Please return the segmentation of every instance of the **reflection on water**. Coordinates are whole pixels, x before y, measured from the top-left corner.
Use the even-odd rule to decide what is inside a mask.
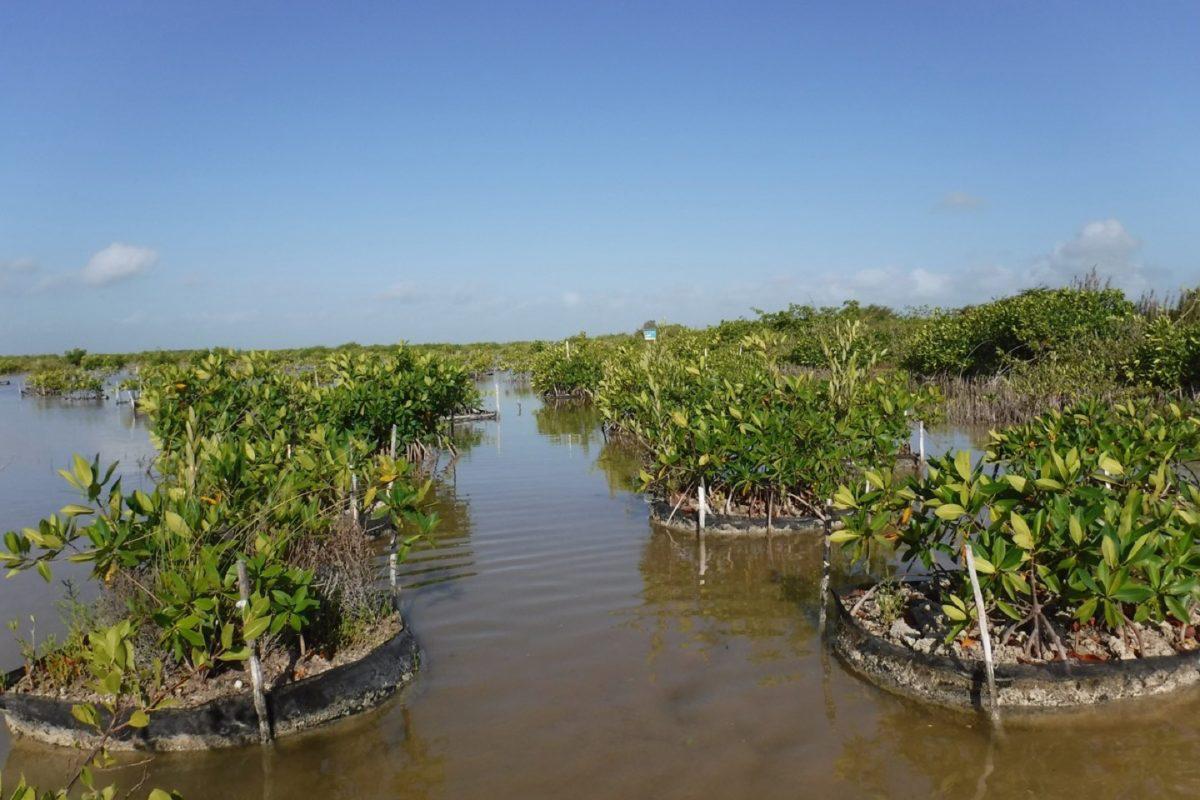
[[[639,566],[643,580],[642,605],[633,615],[633,623],[653,634],[652,644],[659,649],[671,634],[683,634],[684,646],[699,648],[703,653],[727,646],[730,637],[745,638],[755,660],[774,660],[806,652],[815,630],[821,557],[820,540],[806,536],[780,536],[741,540],[726,536],[700,536],[655,526],[647,539]]]
[[[547,438],[555,444],[563,444],[569,447],[580,447],[586,454],[595,440],[601,437],[599,426],[601,420],[599,412],[593,404],[579,400],[565,399],[558,400],[548,399],[542,407],[536,408],[532,412],[536,421],[538,434]]]
[[[630,450],[602,440],[593,410],[575,407],[544,410],[526,389],[504,388],[500,423],[477,424],[467,436],[476,440],[437,476],[434,499],[443,521],[436,543],[414,551],[403,572],[405,610],[423,648],[422,669],[413,685],[372,713],[260,749],[165,755],[126,770],[127,785],[149,770],[147,784],[180,788],[189,798],[353,797],[357,798],[628,797],[684,798],[901,797],[1192,797],[1200,793],[1193,757],[1200,748],[1200,695],[1059,717],[1009,720],[997,741],[974,715],[933,710],[889,695],[857,680],[830,657],[815,631],[820,544],[810,536],[736,539],[655,529],[648,522],[645,500],[628,490],[637,462]],[[6,524],[19,524],[62,501],[53,471],[84,440],[88,448],[145,453],[144,432],[110,406],[95,409],[13,406],[1,395],[0,448],[24,459],[19,476],[0,473]],[[7,748],[4,771],[50,782],[72,770],[76,753],[25,742]],[[5,617],[23,600],[4,586]],[[970,444],[972,437],[959,432],[946,441]],[[926,452],[944,446],[933,432]]]

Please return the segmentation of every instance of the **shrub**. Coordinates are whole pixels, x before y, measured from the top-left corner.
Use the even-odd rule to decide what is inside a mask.
[[[1158,316],[1149,322],[1132,355],[1121,364],[1124,377],[1131,383],[1148,385],[1167,390],[1200,388],[1200,322],[1182,322],[1167,316]]]
[[[590,397],[596,390],[604,374],[604,363],[598,344],[581,336],[566,340],[562,345],[551,346],[534,354],[531,366],[531,380],[534,389],[545,396],[563,396]]]
[[[972,375],[993,374],[1017,362],[1040,359],[1069,345],[1101,342],[1115,338],[1126,329],[1134,313],[1134,307],[1119,290],[1064,289],[1035,289],[989,303],[933,316],[915,335],[903,362],[906,367],[921,375],[945,374]]]
[[[803,513],[824,514],[823,501],[842,480],[876,464],[893,460],[909,433],[907,413],[923,400],[910,392],[903,376],[872,373],[870,359],[863,363],[858,340],[860,325],[842,325],[837,340],[824,344],[828,377],[786,374],[772,357],[773,343],[761,337],[747,337],[736,350],[724,348],[709,351],[705,337],[679,341],[672,347],[647,349],[638,357],[624,351],[615,355],[598,394],[598,404],[609,426],[632,438],[643,451],[642,488],[666,498],[692,493],[702,480],[713,495],[776,514]]]
[[[103,383],[101,379],[81,369],[72,367],[43,369],[33,373],[25,383],[25,392],[41,396],[60,396],[72,398],[97,398],[103,395]]]
[[[986,455],[974,465],[967,450],[930,460],[928,474],[897,480],[887,471],[868,473],[869,489],[843,485],[834,499],[848,513],[845,528],[832,538],[864,561],[873,546],[898,546],[902,562],[949,581],[942,612],[953,625],[951,636],[964,631],[975,616],[962,548],[971,547],[988,613],[1004,617],[1011,630],[1027,627],[1032,654],[1066,656],[1058,631],[1064,617],[1123,633],[1130,622],[1174,620],[1187,626],[1200,589],[1200,553],[1195,542],[1200,529],[1200,493],[1186,465],[1200,457],[1200,417],[1175,405],[1160,410],[1145,400],[1111,405],[1092,401],[992,435]]]

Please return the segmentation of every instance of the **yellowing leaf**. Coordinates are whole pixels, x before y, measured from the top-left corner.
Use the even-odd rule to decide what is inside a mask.
[[[1010,515],[1010,523],[1014,531],[1013,542],[1023,549],[1028,551],[1034,549],[1034,542],[1031,531],[1027,523],[1019,514],[1014,513]]]
[[[969,450],[960,450],[955,457],[955,468],[959,475],[964,481],[969,480],[972,474],[971,458]]]
[[[934,513],[939,518],[943,520],[954,520],[960,517],[966,513],[964,508],[960,505],[951,503],[942,505],[936,508]]]

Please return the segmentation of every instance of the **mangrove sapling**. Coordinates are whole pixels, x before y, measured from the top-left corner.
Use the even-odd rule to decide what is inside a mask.
[[[323,401],[329,392],[279,378],[252,360],[235,368],[257,372],[263,380],[239,387],[219,357],[208,356],[197,371],[225,369],[228,377],[209,387],[154,383],[148,391],[155,436],[163,447],[154,465],[154,489],[125,493],[115,467],[77,457],[63,475],[81,494],[84,502],[71,504],[31,528],[6,533],[0,559],[13,570],[35,570],[49,581],[52,563],[63,554],[92,565],[92,575],[106,587],[127,589],[126,607],[139,630],[153,632],[151,647],[166,649],[170,674],[198,674],[206,684],[232,666],[245,661],[259,644],[304,656],[315,649],[330,659],[345,642],[332,616],[367,620],[366,630],[382,630],[393,615],[389,603],[353,599],[367,580],[341,575],[345,552],[353,552],[369,565],[369,548],[332,548],[339,536],[348,492],[357,483],[366,507],[372,508],[377,493],[387,487],[393,511],[422,520],[418,507],[406,508],[409,466],[385,455],[386,440],[368,440],[307,418],[299,431],[277,425],[321,406],[289,408],[278,399],[315,391]],[[340,417],[345,425],[370,432],[378,430],[377,419]],[[250,594],[240,597],[238,566],[245,564]],[[354,525],[355,542],[366,538]],[[251,409],[241,404],[262,400]]]
[[[1018,633],[1024,637],[1022,656],[1040,661],[1070,657],[1061,633],[1072,621],[1131,642],[1135,652],[1144,653],[1141,637],[1144,624],[1169,622],[1182,628],[1192,625],[1200,583],[1200,551],[1195,542],[1200,529],[1200,490],[1182,467],[1200,454],[1200,421],[1192,409],[1141,402],[1107,406],[1093,402],[991,435],[989,449],[977,465],[966,451],[930,460],[928,473],[897,480],[881,472],[868,473],[869,490],[861,493],[842,485],[834,499],[847,513],[845,528],[832,538],[859,560],[873,543],[894,543],[904,564],[921,569],[943,586],[942,611],[953,640],[979,616],[965,600],[967,550],[977,569],[986,612],[1007,618],[995,643],[1004,648]]]
[[[771,354],[779,348],[762,337],[747,337],[739,343],[740,353],[728,347],[710,350],[704,338],[675,337],[672,344],[613,357],[596,398],[610,432],[617,431],[643,453],[642,487],[677,507],[697,496],[702,482],[707,498],[723,497],[726,510],[753,516],[768,516],[773,527],[779,516],[822,516],[822,499],[847,475],[879,462],[892,462],[908,432],[905,412],[921,400],[900,376],[868,373],[872,360],[854,344],[860,329],[848,325],[838,330],[843,340],[826,347],[831,359],[830,378],[785,373]]]
[[[604,359],[597,343],[580,336],[573,340],[569,339],[560,346],[549,347],[534,355],[531,365],[531,380],[533,388],[544,397],[564,397],[589,398],[594,394],[604,374]],[[497,409],[499,399],[497,394]]]

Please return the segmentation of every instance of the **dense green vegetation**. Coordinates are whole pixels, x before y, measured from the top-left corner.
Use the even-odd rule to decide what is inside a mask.
[[[735,349],[707,335],[679,336],[653,347],[629,347],[613,355],[596,399],[610,428],[634,441],[643,453],[642,488],[675,503],[694,493],[703,481],[712,506],[763,515],[824,515],[823,501],[843,479],[885,461],[892,462],[909,435],[909,415],[930,399],[911,392],[904,377],[888,371],[877,371],[861,346],[862,324],[846,323],[831,331],[835,339],[823,341],[826,374],[819,377],[810,373],[790,374],[773,354],[781,349],[761,336],[746,336]]]
[[[429,485],[407,461],[390,455],[392,425],[398,432],[397,448],[445,446],[444,417],[477,399],[473,385],[461,366],[400,348],[379,359],[339,353],[308,372],[281,368],[264,354],[207,353],[182,366],[169,365],[143,370],[141,407],[150,417],[159,454],[153,469],[154,484],[146,489],[127,489],[114,466],[77,456],[63,476],[80,498],[31,527],[6,533],[0,558],[11,571],[34,570],[50,581],[54,564],[63,558],[87,564],[103,589],[98,603],[76,609],[67,639],[28,650],[26,684],[62,690],[72,697],[100,696],[103,703],[79,703],[75,716],[95,726],[104,739],[127,726],[142,727],[167,696],[162,687],[198,685],[226,670],[239,669],[253,651],[284,654],[283,663],[332,663],[346,648],[371,646],[395,624],[391,593],[380,586],[363,524],[372,515],[402,534],[395,545],[398,557],[437,523],[425,507]],[[240,602],[237,570],[243,563],[251,585],[248,602]]]
[[[898,479],[886,470],[867,472],[868,489],[843,484],[836,496],[837,505],[848,512],[845,529],[832,536],[859,559],[866,559],[872,546],[897,546],[904,562],[948,579],[943,608],[956,636],[972,624],[975,614],[962,548],[971,547],[989,615],[995,614],[1006,637],[1023,628],[1028,634],[1026,651],[1037,657],[1067,657],[1064,641],[1069,619],[1124,635],[1131,622],[1174,622],[1182,639],[1200,591],[1200,553],[1195,538],[1200,529],[1200,489],[1189,466],[1200,456],[1200,421],[1195,408],[1173,404],[1160,408],[1147,401],[1112,404],[1093,401],[992,434],[987,453],[975,464],[966,450],[931,460],[926,473]]]
[[[103,394],[103,382],[101,378],[92,373],[77,367],[47,368],[35,372],[26,380],[24,390],[28,394],[43,396],[58,396],[72,398],[100,398]]]
[[[591,397],[599,385],[605,370],[605,349],[602,343],[579,336],[542,349],[534,353],[530,366],[531,379],[533,388],[545,397]]]

